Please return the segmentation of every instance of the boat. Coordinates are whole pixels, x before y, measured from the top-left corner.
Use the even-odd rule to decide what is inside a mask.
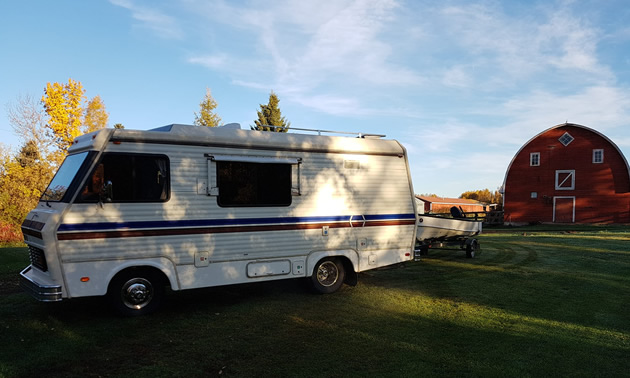
[[[464,213],[461,208],[451,207],[451,215],[443,214],[418,214],[417,231],[416,239],[418,241],[420,254],[426,254],[431,246],[436,245],[442,246],[446,243],[458,243],[461,248],[466,250],[467,257],[474,257],[475,253],[479,248],[479,244],[477,240],[471,237],[481,234],[482,228],[482,221],[471,218],[466,218]]]
[[[444,240],[452,238],[469,237],[477,235],[482,232],[482,222],[472,219],[463,219],[449,218],[441,215],[433,214],[420,214],[418,221],[418,229],[416,238],[420,241],[427,240]]]

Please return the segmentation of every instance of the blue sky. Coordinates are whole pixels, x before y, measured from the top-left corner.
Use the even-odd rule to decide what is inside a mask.
[[[69,78],[82,82],[88,98],[100,95],[109,113],[110,125],[121,122],[127,129],[148,129],[172,123],[191,123],[208,86],[218,103],[217,112],[226,123],[237,122],[247,129],[253,122],[260,104],[265,104],[272,89],[279,96],[282,113],[296,127],[384,134],[408,147],[415,192],[455,197],[468,190],[500,187],[508,165],[520,147],[539,132],[566,121],[591,127],[609,137],[630,158],[630,7],[625,0],[594,1],[421,1],[369,0],[301,1],[121,0],[99,1],[4,1],[0,3],[0,40],[3,48],[0,63],[0,141],[15,148],[20,145],[8,121],[6,107],[25,94],[40,99],[47,82],[67,82]]]

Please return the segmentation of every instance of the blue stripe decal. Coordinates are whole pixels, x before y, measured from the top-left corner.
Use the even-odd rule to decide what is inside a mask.
[[[353,222],[372,221],[401,220],[408,220],[415,219],[415,213],[405,214],[367,215],[363,216],[359,215],[308,217],[289,217],[267,218],[222,219],[190,220],[164,221],[144,221],[122,222],[104,222],[73,224],[61,224],[58,229],[58,232],[92,231],[118,230],[129,230],[163,228],[213,227],[230,226],[285,224],[313,223],[330,222],[350,222],[351,218]]]

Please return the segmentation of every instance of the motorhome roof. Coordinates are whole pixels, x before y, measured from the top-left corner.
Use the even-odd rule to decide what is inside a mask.
[[[374,138],[362,138],[342,136],[330,136],[289,133],[265,132],[237,129],[233,127],[205,127],[177,124],[173,124],[146,131],[139,130],[117,129],[113,130],[111,141],[126,142],[213,146],[261,149],[269,150],[271,149],[301,151],[311,151],[370,154],[404,155],[404,148],[397,141]]]

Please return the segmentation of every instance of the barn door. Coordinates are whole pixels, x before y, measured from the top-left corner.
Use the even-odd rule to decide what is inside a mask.
[[[553,198],[554,207],[553,222],[558,223],[575,223],[575,196],[559,196]]]

